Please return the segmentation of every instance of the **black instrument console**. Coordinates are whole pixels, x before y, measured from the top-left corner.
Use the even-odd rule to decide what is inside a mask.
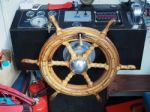
[[[16,14],[15,16],[10,30],[13,48],[14,52],[14,56],[16,64],[19,69],[27,69],[32,70],[37,69],[39,68],[35,65],[22,64],[21,61],[24,58],[38,59],[38,58],[41,48],[45,42],[55,31],[55,27],[49,22],[48,17],[50,15],[55,15],[56,18],[58,22],[62,28],[75,27],[81,26],[94,28],[98,30],[102,30],[110,19],[115,19],[116,23],[112,26],[108,34],[109,39],[110,38],[117,48],[120,56],[120,60],[122,64],[132,64],[136,65],[139,70],[139,67],[140,69],[143,52],[144,45],[146,34],[146,29],[144,23],[140,25],[137,29],[134,29],[132,24],[130,24],[130,21],[127,16],[127,12],[129,11],[126,5],[122,4],[123,5],[97,5],[83,6],[79,6],[78,9],[74,8],[69,10],[62,9],[64,10],[48,10],[44,8],[42,8],[36,11],[34,10],[17,10]]]

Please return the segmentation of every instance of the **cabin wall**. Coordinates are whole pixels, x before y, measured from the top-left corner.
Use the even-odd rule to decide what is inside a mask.
[[[20,0],[0,0],[0,16],[1,14],[0,19],[0,52],[3,49],[7,49],[12,50],[12,48],[10,36],[9,30],[15,13],[19,6]],[[19,71],[15,70],[14,65],[13,67],[13,63],[11,63],[11,64],[8,68],[1,70],[0,71],[0,84],[2,84],[6,85],[11,86],[17,77],[18,77]]]

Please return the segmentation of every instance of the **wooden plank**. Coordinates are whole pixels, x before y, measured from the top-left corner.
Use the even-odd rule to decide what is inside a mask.
[[[117,75],[116,78],[108,88],[108,94],[111,95],[115,93],[132,92],[141,92],[150,91],[150,75]]]

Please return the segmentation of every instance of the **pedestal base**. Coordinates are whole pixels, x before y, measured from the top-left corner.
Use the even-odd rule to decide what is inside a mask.
[[[105,112],[105,108],[106,100],[107,92],[106,90],[102,92],[101,91],[100,95],[102,99],[102,100],[98,102],[95,96],[78,97],[64,95],[60,94],[52,101],[50,101],[50,112]]]

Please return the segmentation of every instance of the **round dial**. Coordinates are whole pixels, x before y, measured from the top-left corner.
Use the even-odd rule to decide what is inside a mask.
[[[80,0],[82,4],[87,5],[91,5],[92,4],[94,0]]]
[[[26,14],[27,17],[33,17],[35,13],[32,11],[27,11]]]
[[[35,27],[40,27],[40,28],[44,26],[46,24],[47,24],[48,21],[46,17],[37,16],[35,17],[30,20],[30,24]]]
[[[54,15],[55,17],[57,14],[57,12],[55,11],[49,11],[48,14],[50,16]]]
[[[37,14],[37,16],[45,16],[45,12],[43,11],[38,11]]]

